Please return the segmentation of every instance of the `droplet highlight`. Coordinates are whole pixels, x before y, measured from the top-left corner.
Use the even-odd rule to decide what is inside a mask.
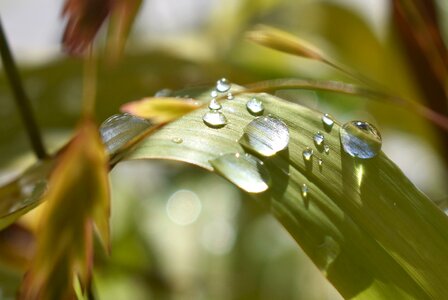
[[[261,101],[256,98],[252,98],[246,103],[246,107],[250,114],[257,116],[263,114],[264,110],[264,106],[262,101]]]
[[[332,128],[334,124],[334,119],[330,114],[326,113],[322,116],[322,121],[325,129],[328,131],[330,131]]]
[[[231,182],[247,192],[252,193],[260,193],[265,191],[269,188],[270,180],[270,175],[268,169],[264,166],[263,162],[254,156],[249,154],[229,153],[221,156],[216,159],[210,161],[211,164],[216,171]]]
[[[309,189],[307,185],[306,184],[302,184],[301,189],[301,191],[302,197],[306,198],[308,195]]]
[[[210,95],[212,98],[216,98],[218,96],[218,92],[216,90],[212,90],[210,93]]]
[[[251,121],[244,129],[244,134],[238,142],[243,146],[263,156],[272,156],[278,152],[283,150],[288,146],[290,137],[287,125],[281,120],[271,116],[264,117],[258,117]]]
[[[233,100],[234,98],[233,94],[230,92],[227,94],[227,100]]]
[[[310,161],[314,153],[314,152],[311,148],[307,147],[308,148],[304,149],[302,153],[303,157],[306,161]]]
[[[210,101],[209,106],[208,104],[209,109],[214,110],[218,110],[222,108],[221,104],[214,98]]]
[[[218,111],[214,110],[207,112],[203,115],[203,120],[206,125],[213,128],[219,128],[223,127],[228,123],[227,119],[224,115],[224,114]]]
[[[319,130],[314,136],[313,138],[314,142],[316,145],[317,146],[321,146],[324,141],[324,136]]]
[[[327,154],[329,154],[330,150],[330,148],[326,143],[324,146],[324,152]]]
[[[230,89],[231,85],[229,81],[225,78],[222,78],[218,80],[216,84],[216,89],[217,91],[222,93],[226,92]]]
[[[175,137],[171,139],[172,142],[176,144],[181,144],[183,141],[183,139],[179,137]]]
[[[381,136],[379,132],[374,126],[367,122],[363,121],[350,121],[343,125],[340,131],[340,138],[344,151],[351,156],[362,159],[369,159],[374,157],[380,152],[382,144],[382,140]]]

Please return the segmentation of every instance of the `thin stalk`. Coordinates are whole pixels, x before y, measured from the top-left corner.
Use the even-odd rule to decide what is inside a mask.
[[[93,117],[95,109],[96,92],[97,80],[97,64],[96,57],[93,51],[92,45],[90,45],[88,51],[87,58],[86,56],[84,64],[83,89],[83,98],[82,111],[85,118]]]
[[[14,97],[16,103],[30,141],[33,151],[38,159],[43,159],[47,157],[47,153],[43,144],[40,131],[33,113],[30,101],[25,91],[16,65],[8,44],[0,18],[0,53],[3,64],[4,71],[11,87]]]

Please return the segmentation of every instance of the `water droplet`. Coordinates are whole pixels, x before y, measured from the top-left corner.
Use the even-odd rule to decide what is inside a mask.
[[[282,121],[273,117],[268,116],[266,117],[258,117],[251,121],[244,129],[244,133],[239,142],[243,146],[252,150],[264,156],[271,156],[284,149],[289,145],[289,131],[287,125]]]
[[[109,118],[102,123],[99,129],[103,141],[109,154],[114,154],[120,149],[137,136],[142,133],[151,126],[150,122],[144,119],[126,113],[124,114],[120,114],[114,115]]]
[[[203,116],[203,119],[204,123],[210,127],[215,128],[220,128],[226,125],[227,123],[227,119],[224,115],[224,114],[218,111],[208,111],[210,112],[206,112]]]
[[[306,161],[310,161],[314,153],[314,152],[311,148],[307,147],[304,151],[303,149],[303,156]]]
[[[305,184],[304,183],[301,187],[301,193],[304,198],[306,198],[308,195],[309,189],[307,185]]]
[[[324,141],[324,137],[323,134],[319,131],[314,135],[313,139],[315,143],[317,146],[321,146]]]
[[[227,94],[227,100],[233,100],[234,98],[233,94],[230,92]]]
[[[323,162],[322,158],[318,158],[318,164],[320,168],[323,164]]]
[[[222,78],[218,80],[216,84],[216,89],[217,91],[222,93],[226,92],[230,89],[231,85],[229,81],[225,78]]]
[[[320,265],[322,269],[326,272],[327,272],[330,266],[335,262],[341,251],[339,244],[335,239],[330,236],[326,236],[325,235],[323,243],[319,246],[317,253],[321,256],[322,261]]]
[[[269,188],[270,176],[269,172],[261,160],[249,154],[230,153],[221,156],[214,160],[210,161],[215,170],[227,179],[242,189],[250,193],[259,193],[265,191]]]
[[[324,152],[327,154],[329,154],[330,148],[329,146],[325,144],[324,147]]]
[[[218,92],[216,90],[212,90],[210,94],[210,95],[212,98],[216,98],[218,96]]]
[[[332,116],[329,114],[325,113],[322,117],[322,121],[325,129],[327,130],[331,130],[334,124],[334,120]]]
[[[263,105],[262,101],[259,100],[255,98],[251,98],[246,104],[246,107],[249,112],[253,115],[259,115],[263,113],[264,109],[264,105]]]
[[[183,139],[179,137],[174,137],[174,139],[173,137],[171,141],[174,143],[179,144],[181,144],[183,141]]]
[[[171,89],[165,88],[166,89],[162,89],[156,92],[154,96],[157,97],[168,97],[172,95],[173,91]]]
[[[350,156],[365,159],[373,158],[375,156],[379,153],[381,149],[382,141],[381,136],[378,130],[372,125],[367,122],[361,121],[350,121],[343,125],[340,131],[340,137],[341,141],[344,151],[350,155]]]
[[[214,98],[210,101],[209,106],[208,104],[209,109],[214,110],[218,110],[222,108],[221,104]]]

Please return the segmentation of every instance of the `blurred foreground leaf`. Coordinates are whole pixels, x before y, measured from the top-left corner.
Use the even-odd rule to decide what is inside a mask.
[[[126,159],[167,159],[187,162],[213,171],[212,162],[226,154],[242,155],[246,151],[238,142],[247,124],[255,118],[247,111],[246,102],[255,96],[265,104],[265,115],[271,114],[282,120],[289,128],[290,138],[288,148],[270,157],[265,157],[254,152],[238,171],[244,172],[244,166],[260,166],[256,159],[262,160],[271,178],[267,191],[253,196],[267,208],[288,230],[307,254],[345,298],[372,299],[442,299],[448,292],[446,277],[448,270],[448,221],[445,215],[409,181],[397,167],[382,152],[375,159],[360,161],[354,159],[343,152],[339,137],[339,124],[335,124],[331,130],[323,126],[320,113],[282,100],[268,94],[240,94],[233,100],[222,102],[222,111],[229,123],[220,129],[212,128],[204,124],[202,117],[209,109],[199,109],[167,125],[144,140],[128,155]],[[325,143],[330,149],[328,154],[320,147],[313,143],[313,137],[317,130],[324,133]],[[251,190],[239,184],[244,176],[233,178],[228,168],[220,173],[246,190]],[[310,161],[304,160],[302,153],[309,146],[315,153]],[[253,181],[258,185],[262,175]],[[252,169],[247,172],[248,176],[256,170]],[[302,191],[303,183],[309,188]],[[274,132],[268,139],[276,137]],[[317,163],[322,158],[322,166]]]
[[[108,228],[109,210],[109,195],[107,177],[107,159],[95,125],[87,119],[78,130],[78,134],[66,148],[50,177],[48,193],[45,197],[47,204],[42,215],[40,229],[37,235],[37,249],[29,271],[26,275],[23,283],[20,298],[25,299],[74,299],[73,282],[78,276],[84,289],[90,285],[93,259],[93,242],[92,237],[94,222],[105,245],[109,245],[109,232]]]

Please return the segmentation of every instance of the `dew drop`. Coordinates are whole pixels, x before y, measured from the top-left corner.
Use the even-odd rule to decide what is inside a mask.
[[[209,111],[204,114],[202,120],[203,118],[204,123],[210,127],[215,128],[220,128],[226,125],[227,123],[227,119],[224,115],[224,114],[218,111]]]
[[[309,189],[307,185],[305,184],[304,183],[301,187],[301,193],[304,198],[306,198],[308,195]]]
[[[229,153],[221,156],[216,159],[210,161],[215,171],[219,173],[231,182],[237,185],[237,186],[250,193],[260,193],[267,190],[269,188],[270,180],[270,175],[268,169],[264,166],[263,162],[254,156],[249,154]]]
[[[218,96],[218,92],[216,90],[212,90],[210,94],[210,95],[212,98],[216,98]]]
[[[284,149],[289,145],[289,131],[287,125],[282,121],[274,117],[267,116],[265,117],[258,117],[251,121],[244,129],[244,133],[239,142],[243,146],[258,153],[259,154],[265,156],[271,156]]]
[[[263,102],[255,98],[251,98],[246,104],[246,107],[249,112],[253,115],[260,115],[262,114],[264,110],[264,107]]]
[[[217,91],[222,93],[226,92],[230,89],[231,85],[229,81],[225,78],[222,78],[218,80],[216,84],[216,89]]]
[[[179,137],[175,137],[171,139],[172,142],[176,144],[181,144],[183,141],[183,139]]]
[[[154,96],[157,97],[168,97],[172,95],[173,91],[171,89],[165,88],[163,89],[162,89],[156,92]]]
[[[320,168],[321,166],[322,168],[323,162],[322,158],[318,158],[318,164]]]
[[[334,124],[334,120],[332,116],[329,114],[325,113],[322,117],[322,121],[325,129],[329,131],[330,130],[331,130]]]
[[[227,100],[233,100],[234,98],[233,94],[230,92],[227,94]]]
[[[325,144],[324,147],[324,152],[327,154],[329,154],[330,148],[329,146]]]
[[[151,126],[150,122],[146,120],[132,115],[127,113],[114,115],[110,117],[102,123],[99,129],[101,137],[109,154],[113,154],[123,147],[137,136],[142,133]]]
[[[222,108],[221,104],[214,98],[210,101],[209,106],[208,104],[209,109],[214,110],[218,110]]]
[[[379,153],[381,149],[382,141],[381,136],[378,130],[372,125],[367,122],[361,121],[350,121],[343,125],[340,131],[340,137],[343,148],[346,153],[353,157],[363,159],[367,159],[375,157]]]
[[[304,151],[303,149],[302,155],[303,153],[303,157],[306,161],[310,161],[314,153],[314,152],[311,148],[307,147]]]
[[[321,146],[324,141],[324,137],[323,134],[319,131],[314,135],[313,139],[315,143],[317,146]]]

